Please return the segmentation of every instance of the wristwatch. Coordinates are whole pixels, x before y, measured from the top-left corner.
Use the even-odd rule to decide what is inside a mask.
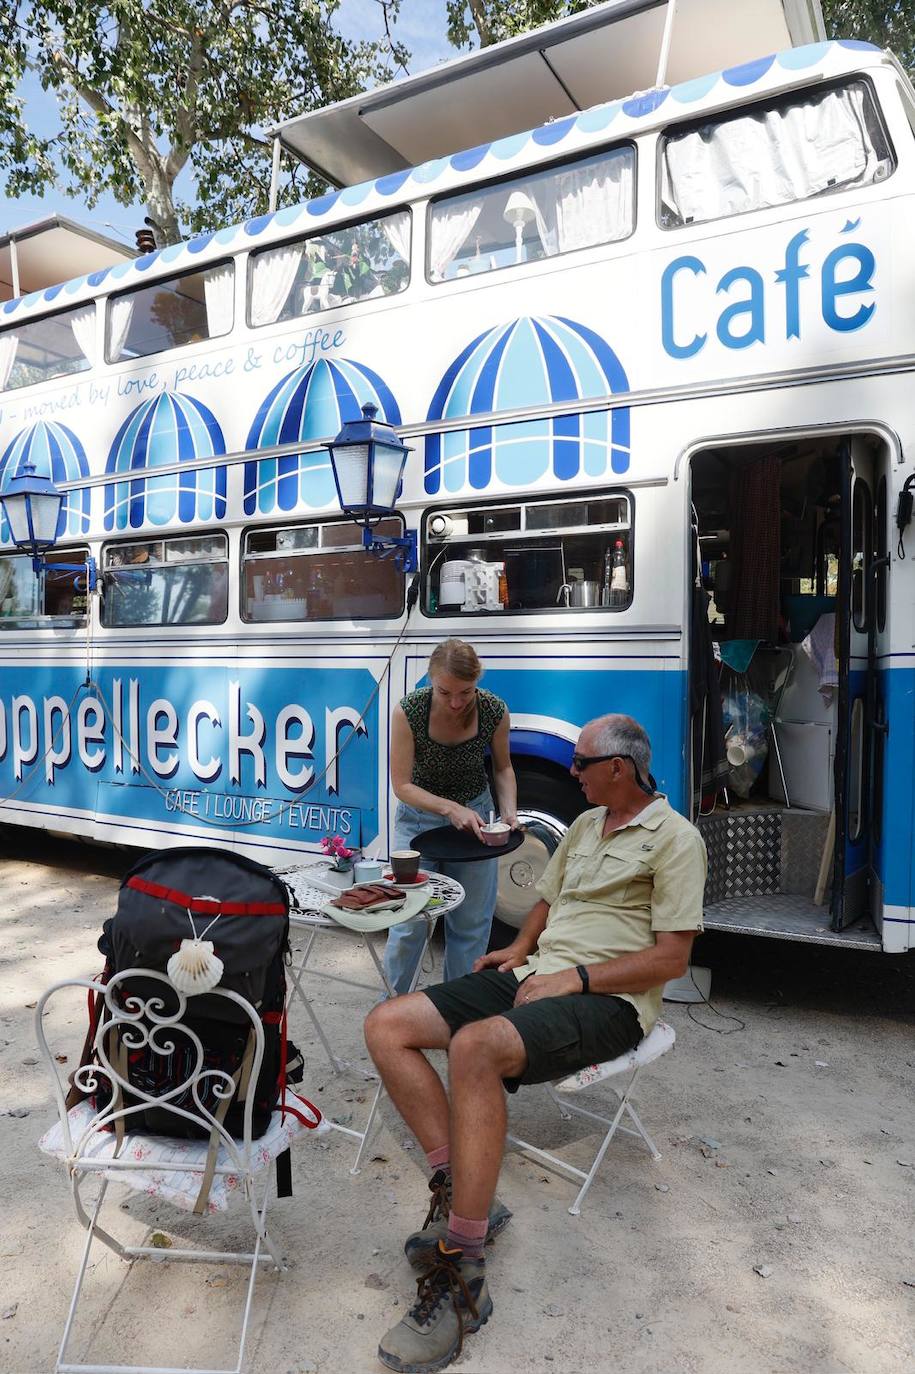
[[[576,970],[581,980],[582,986],[581,990],[583,994],[589,993],[589,975],[586,967],[582,965],[576,966]]]

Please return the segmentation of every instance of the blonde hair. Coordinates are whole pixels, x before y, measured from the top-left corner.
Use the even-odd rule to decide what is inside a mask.
[[[440,644],[433,651],[429,659],[428,672],[430,677],[437,672],[445,672],[463,681],[477,682],[483,673],[483,666],[473,646],[453,636]]]

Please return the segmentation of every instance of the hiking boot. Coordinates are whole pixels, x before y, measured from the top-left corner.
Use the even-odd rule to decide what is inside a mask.
[[[449,1172],[438,1170],[428,1182],[433,1196],[422,1229],[409,1235],[404,1244],[404,1254],[413,1268],[423,1268],[433,1261],[438,1242],[446,1240],[448,1220],[452,1201],[452,1180]],[[493,1198],[488,1215],[488,1228],[484,1244],[491,1244],[507,1225],[513,1214],[498,1198]]]
[[[417,1299],[405,1317],[385,1335],[378,1348],[378,1358],[386,1366],[403,1374],[431,1374],[446,1367],[461,1353],[465,1335],[477,1330],[486,1323],[493,1309],[486,1283],[485,1260],[465,1258],[461,1249],[449,1249],[439,1243],[429,1265],[417,1281]]]

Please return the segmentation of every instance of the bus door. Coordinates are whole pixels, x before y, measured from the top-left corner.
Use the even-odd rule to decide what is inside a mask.
[[[880,655],[886,651],[888,550],[887,495],[889,452],[885,445],[876,450],[863,437],[842,441],[840,456],[842,510],[837,597],[837,729],[834,784],[835,832],[833,887],[831,909],[833,930],[842,930],[868,914],[879,927],[882,912],[876,861],[881,838],[884,745],[888,727],[885,698],[878,669]]]

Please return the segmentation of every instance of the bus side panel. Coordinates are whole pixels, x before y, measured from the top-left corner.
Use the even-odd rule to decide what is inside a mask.
[[[170,837],[236,846],[265,859],[316,847],[323,834],[338,833],[354,845],[370,844],[379,835],[379,772],[386,745],[379,735],[380,705],[376,695],[361,726],[358,720],[375,690],[376,680],[367,668],[329,666],[304,669],[246,662],[224,667],[191,661],[183,663],[98,666],[92,684],[81,689],[86,670],[75,665],[33,665],[27,674],[18,668],[0,666],[0,792],[8,800],[3,819],[68,830],[117,843],[162,844]]]
[[[563,668],[540,668],[534,660],[516,667],[487,668],[485,686],[507,701],[514,721],[519,716],[547,716],[579,728],[592,719],[614,711],[633,716],[646,729],[652,746],[652,768],[659,790],[667,794],[672,804],[683,812],[687,805],[687,780],[684,759],[684,704],[688,681],[678,658],[652,657],[641,654],[637,658],[648,666],[628,667],[611,655],[603,662],[592,657],[567,663]]]
[[[902,952],[915,947],[915,871],[913,867],[913,818],[915,814],[915,730],[911,727],[915,710],[915,668],[894,668],[879,673],[890,728],[884,750],[884,777],[882,803],[881,842],[875,857],[877,873],[883,887],[883,947],[888,952]]]

